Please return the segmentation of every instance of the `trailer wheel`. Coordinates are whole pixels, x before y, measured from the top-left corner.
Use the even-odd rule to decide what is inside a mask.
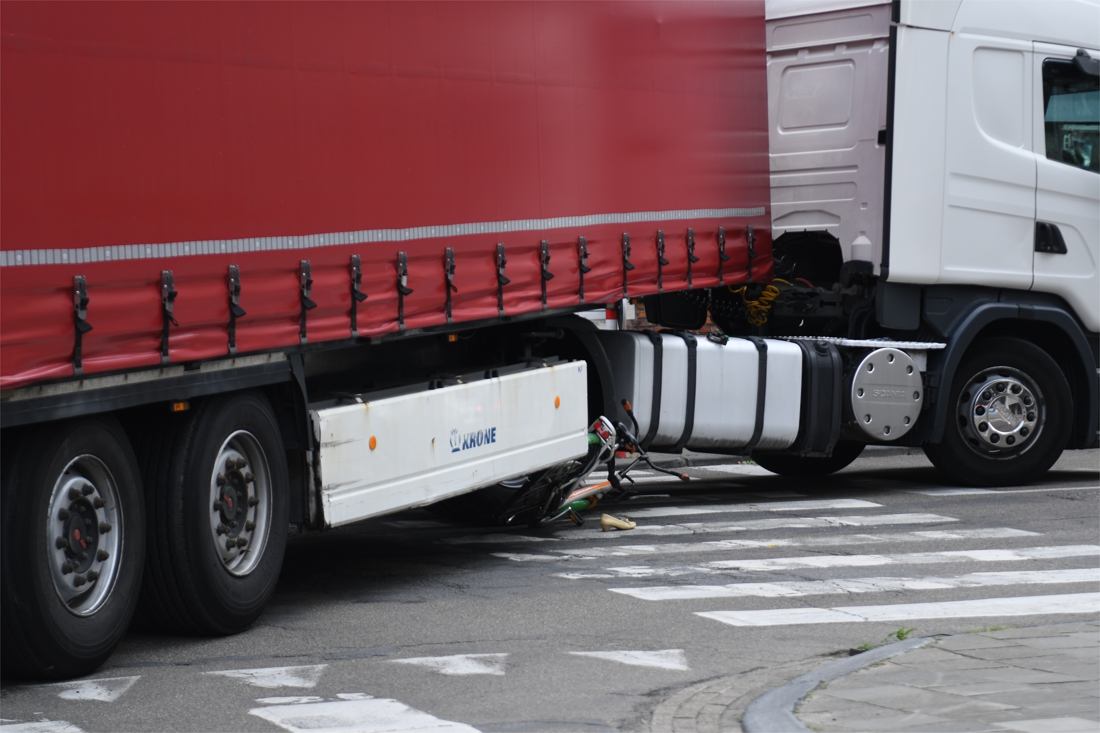
[[[2,562],[2,666],[5,677],[66,678],[89,674],[105,662],[125,634],[137,604],[145,546],[144,512],[138,467],[126,435],[112,418],[93,418],[43,426],[19,437],[4,435]]]
[[[756,463],[769,471],[783,476],[799,478],[809,478],[825,476],[841,470],[856,460],[866,447],[863,443],[842,441],[837,443],[830,457],[807,457],[791,454],[767,453],[753,453],[752,457]]]
[[[1068,441],[1072,425],[1072,400],[1068,382],[1055,360],[1030,342],[1008,337],[985,340],[975,345],[956,372],[949,396],[951,412],[941,443],[925,445],[925,452],[936,467],[954,481],[968,485],[987,486],[1019,485],[1033,480],[1047,471],[1060,456]]]
[[[277,420],[266,398],[257,392],[210,399],[188,418],[164,425],[160,439],[150,441],[146,471],[149,538],[149,549],[141,609],[162,626],[172,630],[202,634],[233,634],[244,630],[258,617],[277,582],[286,545],[288,472]]]

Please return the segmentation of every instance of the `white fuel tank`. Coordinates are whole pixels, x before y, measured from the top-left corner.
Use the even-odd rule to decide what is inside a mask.
[[[611,362],[617,391],[615,402],[625,398],[631,402],[640,430],[639,437],[648,449],[668,451],[686,447],[693,450],[727,452],[750,446],[777,451],[789,447],[798,435],[802,389],[802,353],[797,345],[784,341],[731,338],[724,344],[691,334],[621,331],[598,334]],[[760,365],[765,363],[762,402],[757,400],[761,393]],[[659,371],[659,389],[654,389],[655,375]],[[694,398],[688,399],[694,380]]]

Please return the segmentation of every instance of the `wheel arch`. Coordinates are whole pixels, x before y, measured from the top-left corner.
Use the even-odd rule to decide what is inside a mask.
[[[951,407],[943,396],[950,393],[955,371],[974,344],[985,338],[996,336],[1010,336],[1031,342],[1051,355],[1058,363],[1066,366],[1064,373],[1069,383],[1074,404],[1074,422],[1068,448],[1088,448],[1097,445],[1098,387],[1096,359],[1079,324],[1064,310],[1048,306],[1000,302],[988,302],[979,305],[963,317],[949,339],[946,349],[930,358],[928,385],[936,390],[932,425],[924,437],[927,442],[937,442],[942,439]]]

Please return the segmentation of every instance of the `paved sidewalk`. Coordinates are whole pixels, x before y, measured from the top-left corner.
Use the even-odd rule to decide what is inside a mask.
[[[921,731],[947,733],[978,731],[1041,733],[1097,733],[1100,729],[1100,622],[1007,629],[946,637],[823,685],[806,698],[796,711],[798,718],[812,730],[825,732],[888,731]]]

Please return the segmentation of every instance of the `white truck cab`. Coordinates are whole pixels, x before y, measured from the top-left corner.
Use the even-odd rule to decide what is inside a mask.
[[[1100,337],[1100,3],[1096,0],[1010,1],[961,0],[767,0],[767,32],[773,230],[777,263],[796,260],[802,272],[816,258],[819,273],[838,263],[873,277],[877,335],[945,343],[944,349],[930,353],[925,379],[929,411],[907,440],[924,445],[936,465],[969,483],[992,483],[1016,470],[1029,477],[1053,463],[1062,448],[1096,445]],[[997,416],[1016,432],[1012,439],[984,415],[999,389],[1027,398],[1002,400]]]

